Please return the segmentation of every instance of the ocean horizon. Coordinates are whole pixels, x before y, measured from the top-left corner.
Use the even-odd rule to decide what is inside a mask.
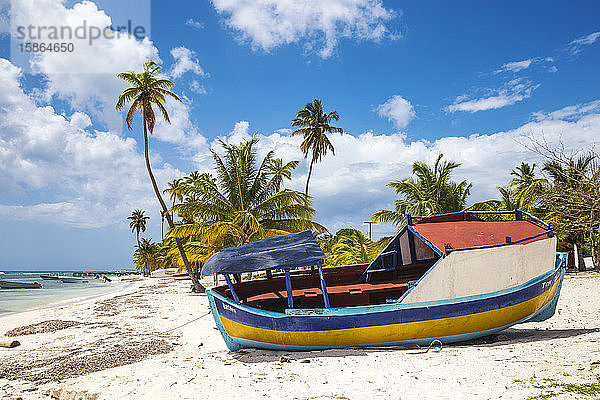
[[[1,270],[0,275],[0,280],[28,283],[38,282],[43,287],[39,289],[0,289],[0,315],[47,307],[70,302],[75,302],[89,298],[108,294],[123,287],[125,283],[118,279],[114,279],[110,282],[105,282],[100,279],[92,279],[87,283],[66,283],[56,280],[43,280],[40,275],[45,274],[57,274],[71,276],[76,272],[82,272],[82,270],[54,270],[20,271]],[[87,269],[83,271],[97,272],[101,270],[93,270]],[[120,269],[111,272],[130,270]]]

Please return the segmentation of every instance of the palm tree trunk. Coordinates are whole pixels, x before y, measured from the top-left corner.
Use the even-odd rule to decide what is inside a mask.
[[[575,241],[575,246],[577,250],[576,252],[577,254],[578,271],[582,271],[581,272],[586,270],[582,243],[583,242],[582,237],[578,235]]]
[[[311,161],[308,174],[306,183],[305,194],[308,195],[309,185],[309,183],[312,172],[314,161],[314,156]]]
[[[166,217],[169,227],[173,229],[174,225],[173,220],[168,212],[166,205],[161,195],[151,169],[149,158],[149,152],[146,117],[143,118],[144,132],[144,146],[146,166],[157,198]],[[185,253],[181,239],[175,238],[176,243],[181,257],[186,269],[186,271],[191,278],[194,287],[194,291],[201,293],[205,291],[205,289],[200,283],[192,269]]]

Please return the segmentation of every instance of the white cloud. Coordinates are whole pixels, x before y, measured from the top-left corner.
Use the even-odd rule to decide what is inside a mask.
[[[204,24],[203,24],[200,22],[196,21],[192,18],[189,18],[185,23],[185,25],[189,26],[195,29],[200,30],[204,28]]]
[[[0,184],[4,189],[5,204],[0,204],[0,215],[5,219],[36,220],[78,227],[91,228],[126,222],[124,218],[135,208],[142,208],[154,213],[158,208],[145,170],[143,156],[137,152],[137,142],[131,138],[123,138],[111,131],[93,131],[89,129],[91,122],[89,115],[77,111],[69,117],[58,115],[51,106],[38,106],[21,88],[19,82],[21,70],[6,60],[0,58],[0,85],[3,89],[0,93]],[[159,182],[164,185],[166,181],[183,174],[166,163],[156,162],[161,157],[156,153],[152,153],[155,164],[155,173]],[[9,197],[20,198],[25,193],[37,193],[44,200],[25,205],[14,205],[7,201]]]
[[[519,79],[515,79],[506,83],[503,88],[495,91],[495,95],[468,100],[469,96],[463,95],[456,98],[454,103],[444,108],[448,112],[464,111],[473,113],[493,109],[497,109],[514,104],[530,97],[533,91],[539,87],[539,84],[535,85],[531,82]]]
[[[45,101],[55,98],[66,100],[75,110],[87,112],[97,121],[106,123],[109,130],[121,129],[122,119],[114,106],[118,95],[124,88],[126,84],[116,77],[117,73],[129,70],[138,70],[145,60],[150,59],[160,62],[157,50],[147,38],[139,42],[129,35],[122,35],[118,38],[109,39],[102,37],[94,41],[92,46],[84,39],[71,39],[75,50],[71,52],[42,52],[26,61],[33,71],[43,74],[46,79]],[[30,25],[41,26],[69,27],[73,30],[81,26],[107,27],[111,25],[111,19],[92,2],[86,1],[74,4],[71,9],[64,6],[64,2],[52,0],[21,0],[12,2],[11,21],[13,27]]]
[[[593,101],[569,106],[547,113],[540,111],[533,114],[533,116],[537,121],[550,120],[565,120],[570,121],[581,118],[584,115],[596,112],[600,112],[600,100]]]
[[[302,0],[211,0],[218,13],[225,16],[227,26],[240,33],[242,40],[249,41],[254,48],[260,48],[267,52],[281,45],[302,42],[307,51],[317,51],[322,58],[330,57],[341,38],[353,38],[359,40],[378,41],[386,37],[394,39],[400,35],[392,33],[387,25],[397,15],[394,11],[385,8],[381,0],[332,0],[324,1]]]
[[[378,115],[388,118],[388,120],[393,121],[395,126],[400,129],[404,129],[416,115],[413,107],[410,102],[399,95],[394,95],[385,102],[377,107],[377,111]]]
[[[174,78],[179,78],[187,72],[191,72],[202,77],[208,76],[204,71],[200,65],[198,60],[195,56],[195,53],[189,49],[182,46],[182,47],[173,48],[171,51],[171,55],[176,60],[171,70],[170,75]]]
[[[396,196],[393,190],[385,185],[391,181],[411,176],[412,161],[419,160],[432,163],[441,152],[449,159],[462,163],[455,173],[454,180],[466,179],[474,184],[469,203],[498,197],[496,186],[505,185],[510,179],[510,171],[523,161],[544,164],[541,156],[530,151],[523,144],[530,144],[526,138],[531,135],[542,136],[550,145],[558,145],[561,140],[571,148],[589,148],[598,142],[597,133],[600,129],[600,113],[580,115],[575,121],[549,120],[530,122],[514,130],[486,135],[475,134],[467,137],[446,137],[430,142],[424,140],[410,141],[402,134],[378,134],[368,132],[355,136],[347,134],[336,134],[329,136],[336,150],[334,155],[329,154],[314,167],[310,185],[310,193],[314,198],[314,205],[318,213],[316,219],[333,231],[351,225],[359,229],[364,226],[362,222],[369,219],[373,213],[380,209],[391,209]],[[308,164],[299,148],[301,137],[290,137],[287,133],[276,132],[259,136],[258,152],[260,157],[270,150],[286,160],[302,160],[288,187],[303,191],[308,168]],[[250,137],[250,127],[248,121],[240,121],[236,125],[225,141],[234,143]],[[380,235],[393,233],[393,226],[379,225],[374,228]],[[212,167],[212,159],[206,158],[201,169],[209,171]],[[217,148],[217,142],[212,142],[211,147]]]
[[[527,59],[522,61],[510,62],[505,64],[498,70],[495,72],[506,72],[504,71],[518,72],[525,69],[529,68],[532,63],[533,59]]]
[[[567,45],[567,52],[573,55],[578,54],[582,52],[584,47],[592,44],[596,42],[596,41],[600,36],[600,32],[596,32],[583,36],[572,41]]]

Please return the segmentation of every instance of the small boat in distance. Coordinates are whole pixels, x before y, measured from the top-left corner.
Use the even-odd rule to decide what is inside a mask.
[[[40,274],[40,277],[44,280],[58,280],[60,279],[58,275],[42,274]]]
[[[31,283],[19,282],[0,280],[0,289],[38,289],[42,288],[41,284],[40,284],[36,282]]]
[[[429,345],[435,340],[447,343],[471,340],[495,333],[519,323],[546,320],[554,315],[564,275],[563,261],[556,255],[556,238],[552,226],[525,212],[518,210],[509,212],[462,212],[421,217],[406,216],[407,223],[370,264],[323,268],[324,254],[309,231],[267,238],[238,247],[225,249],[211,256],[202,267],[202,276],[221,273],[228,284],[205,290],[216,325],[229,349],[233,351],[248,347],[266,349],[303,351],[336,347],[402,345],[408,344]],[[242,281],[241,274],[266,270],[266,278]]]
[[[61,282],[66,283],[89,283],[89,279],[87,278],[78,277],[68,276],[58,276],[58,278]]]

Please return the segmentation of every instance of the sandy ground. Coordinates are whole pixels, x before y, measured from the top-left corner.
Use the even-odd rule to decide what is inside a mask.
[[[565,278],[557,314],[551,319],[541,323],[521,324],[498,335],[472,343],[446,346],[439,352],[417,353],[416,349],[398,348],[351,349],[291,353],[251,350],[232,353],[228,351],[208,311],[206,295],[189,294],[189,283],[150,279],[137,282],[126,293],[62,307],[10,315],[0,318],[0,335],[22,326],[42,324],[11,332],[12,337],[0,336],[0,341],[14,339],[21,342],[21,346],[11,349],[0,348],[0,399],[49,399],[234,399],[418,399],[524,399],[568,391],[554,398],[593,398],[584,393],[593,393],[599,386],[600,364],[600,276],[590,274]]]

